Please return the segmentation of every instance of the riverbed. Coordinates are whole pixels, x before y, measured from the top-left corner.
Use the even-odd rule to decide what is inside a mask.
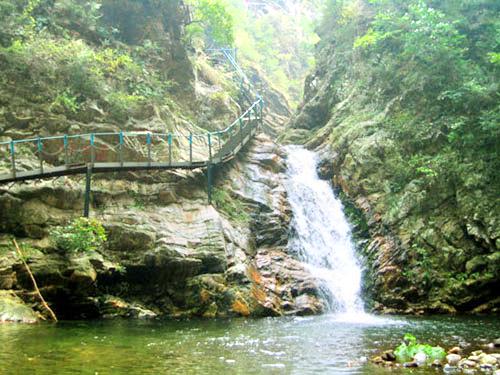
[[[389,371],[364,362],[368,358],[383,350],[396,346],[406,332],[411,332],[421,340],[447,348],[458,345],[471,350],[492,341],[500,335],[500,319],[493,317],[392,317],[375,318],[368,316],[359,317],[331,315],[308,317],[270,318],[256,320],[244,319],[222,320],[158,321],[133,321],[129,320],[46,323],[31,325],[5,324],[0,326],[0,374],[227,374],[395,374],[412,372],[408,370]],[[418,370],[419,374],[436,373],[436,370]]]

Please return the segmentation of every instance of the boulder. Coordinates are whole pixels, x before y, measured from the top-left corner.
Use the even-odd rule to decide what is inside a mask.
[[[0,290],[0,323],[9,322],[36,323],[39,319],[37,314],[21,300],[21,299],[11,292],[3,290]]]

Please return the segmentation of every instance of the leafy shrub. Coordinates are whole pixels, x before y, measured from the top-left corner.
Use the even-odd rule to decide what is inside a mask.
[[[404,337],[404,342],[399,345],[394,351],[396,358],[399,362],[404,362],[411,361],[417,353],[423,353],[427,356],[427,360],[431,361],[436,360],[442,360],[446,356],[446,352],[442,347],[438,346],[434,347],[428,344],[422,344],[418,343],[416,337],[411,334],[406,333]]]
[[[66,226],[60,226],[55,228],[51,231],[50,236],[55,246],[60,249],[69,252],[85,252],[97,250],[107,240],[105,231],[100,221],[96,219],[79,218],[74,220]]]
[[[77,101],[77,97],[73,95],[66,90],[57,96],[51,106],[51,110],[58,112],[64,112],[68,111],[74,113],[78,112],[79,108],[79,105]]]
[[[130,95],[121,91],[111,92],[108,96],[107,94],[106,100],[108,104],[108,108],[111,116],[117,121],[121,122],[126,121],[129,116],[139,109],[145,98],[141,96],[134,95]]]

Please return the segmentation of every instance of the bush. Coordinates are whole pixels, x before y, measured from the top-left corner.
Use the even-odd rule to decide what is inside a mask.
[[[425,353],[428,361],[438,360],[442,360],[446,356],[446,352],[443,348],[438,346],[434,347],[428,344],[422,344],[418,343],[416,337],[410,334],[405,334],[404,339],[406,342],[401,343],[394,351],[396,358],[399,362],[405,362],[413,360],[414,356],[419,353]]]
[[[53,229],[50,234],[51,239],[56,247],[67,252],[83,252],[96,251],[107,240],[105,231],[100,221],[96,219],[79,218],[74,220],[66,226],[60,226]]]

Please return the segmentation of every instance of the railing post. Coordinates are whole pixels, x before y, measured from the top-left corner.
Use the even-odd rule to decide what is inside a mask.
[[[91,163],[92,167],[94,167],[96,155],[95,154],[95,137],[94,133],[91,133],[90,138],[91,157]]]
[[[148,156],[148,166],[151,166],[151,161],[152,163],[151,156],[151,133],[148,132],[147,135],[146,142],[147,140]]]
[[[193,160],[193,136],[191,132],[189,135],[189,161],[190,165],[192,164]]]
[[[69,162],[68,147],[68,134],[64,135],[64,141],[63,139],[64,145],[64,162],[67,169],[68,167]]]
[[[172,163],[172,134],[169,133],[168,136],[168,144],[169,160],[169,164],[171,167]]]
[[[38,137],[37,142],[38,155],[39,159],[40,167],[40,172],[43,176],[44,171],[43,166],[43,158],[42,153],[43,147],[42,142],[40,137]]]
[[[240,141],[240,142],[243,147],[243,139],[244,141],[243,132],[243,121],[241,117],[239,119],[239,125]]]
[[[211,204],[212,202],[212,197],[213,177],[213,169],[214,167],[210,162],[207,167],[207,190],[208,200],[208,204]]]
[[[209,133],[207,133],[208,139],[209,155],[209,164],[211,164],[212,160],[212,149],[211,138],[211,134]]]
[[[15,152],[15,144],[13,140],[10,143],[11,162],[12,174],[15,179],[16,177],[16,171]]]
[[[222,147],[221,134],[220,130],[217,134],[218,142],[218,151],[220,154]]]
[[[263,112],[264,102],[261,96],[260,101],[260,125],[263,126]]]
[[[124,161],[123,154],[124,136],[123,131],[120,131],[119,136],[119,158],[120,166],[123,167]]]
[[[90,213],[90,198],[91,184],[92,170],[92,166],[91,164],[87,164],[86,178],[84,202],[84,208],[83,217],[88,218]]]

